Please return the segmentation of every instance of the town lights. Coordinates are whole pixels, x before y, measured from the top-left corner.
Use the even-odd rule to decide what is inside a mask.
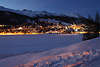
[[[19,26],[18,30],[22,30],[24,28],[20,27]]]

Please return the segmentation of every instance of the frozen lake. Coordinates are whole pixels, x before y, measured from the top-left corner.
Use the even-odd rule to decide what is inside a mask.
[[[22,35],[10,36],[12,35],[8,36],[0,36],[0,58],[2,58],[6,56],[9,56],[18,54],[22,54],[30,52],[37,52],[49,50],[51,49],[64,47],[72,44],[77,43],[82,41],[82,35],[76,35],[66,34],[68,35],[62,34],[42,34],[40,35]]]

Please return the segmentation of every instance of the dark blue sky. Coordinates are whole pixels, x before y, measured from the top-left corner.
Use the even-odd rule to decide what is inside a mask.
[[[100,0],[0,0],[0,5],[3,6],[8,7],[6,8],[19,9],[27,9],[35,11],[46,11],[58,13],[73,14],[78,13],[82,15],[87,16],[89,14],[94,15],[96,11],[99,11],[100,13]]]

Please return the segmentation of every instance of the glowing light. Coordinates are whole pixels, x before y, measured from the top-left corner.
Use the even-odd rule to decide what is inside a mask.
[[[21,30],[24,28],[20,27],[17,29]]]
[[[87,52],[84,52],[83,55],[89,55],[91,53]]]
[[[3,27],[8,25],[0,25],[0,27]]]
[[[0,35],[31,35],[35,34],[33,35],[38,34],[42,34],[40,33],[24,33],[20,32],[16,33],[6,33],[2,32],[4,33],[0,33]]]

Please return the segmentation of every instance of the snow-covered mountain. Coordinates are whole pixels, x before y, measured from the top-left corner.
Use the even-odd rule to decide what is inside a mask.
[[[33,17],[39,15],[40,16],[44,15],[53,16],[51,15],[55,16],[59,16],[61,15],[65,16],[62,14],[50,13],[46,11],[34,11],[25,9],[21,10],[17,10],[6,8],[2,6],[0,6],[0,11],[7,11],[17,13],[23,15],[30,16],[28,17]]]
[[[61,22],[64,23],[66,25],[66,23],[70,23],[70,24],[77,21],[77,17],[76,16],[66,15],[66,14],[57,14],[57,13],[48,12],[48,11],[32,11],[32,10],[22,9],[22,10],[14,10],[15,9],[5,8],[6,7],[0,6],[0,11],[7,12],[7,13],[10,13],[10,14],[15,13],[17,15],[27,16],[29,21],[30,20],[32,24],[33,23],[33,21],[36,21],[37,22],[37,21],[36,21],[37,19],[41,19],[42,18],[42,19],[47,19],[48,21],[55,21],[56,22],[57,21],[57,22]],[[17,19],[16,21],[19,20]],[[5,18],[6,18],[6,15]],[[49,17],[49,20],[48,20]],[[2,13],[1,13],[2,14]],[[11,17],[11,16],[10,16]],[[15,17],[16,17],[16,16]],[[1,19],[1,18],[0,18]],[[10,19],[11,19],[11,18]],[[31,18],[31,19],[30,18]],[[26,20],[26,19],[25,19]],[[9,22],[10,23],[10,22]],[[68,24],[67,25],[68,25]]]

